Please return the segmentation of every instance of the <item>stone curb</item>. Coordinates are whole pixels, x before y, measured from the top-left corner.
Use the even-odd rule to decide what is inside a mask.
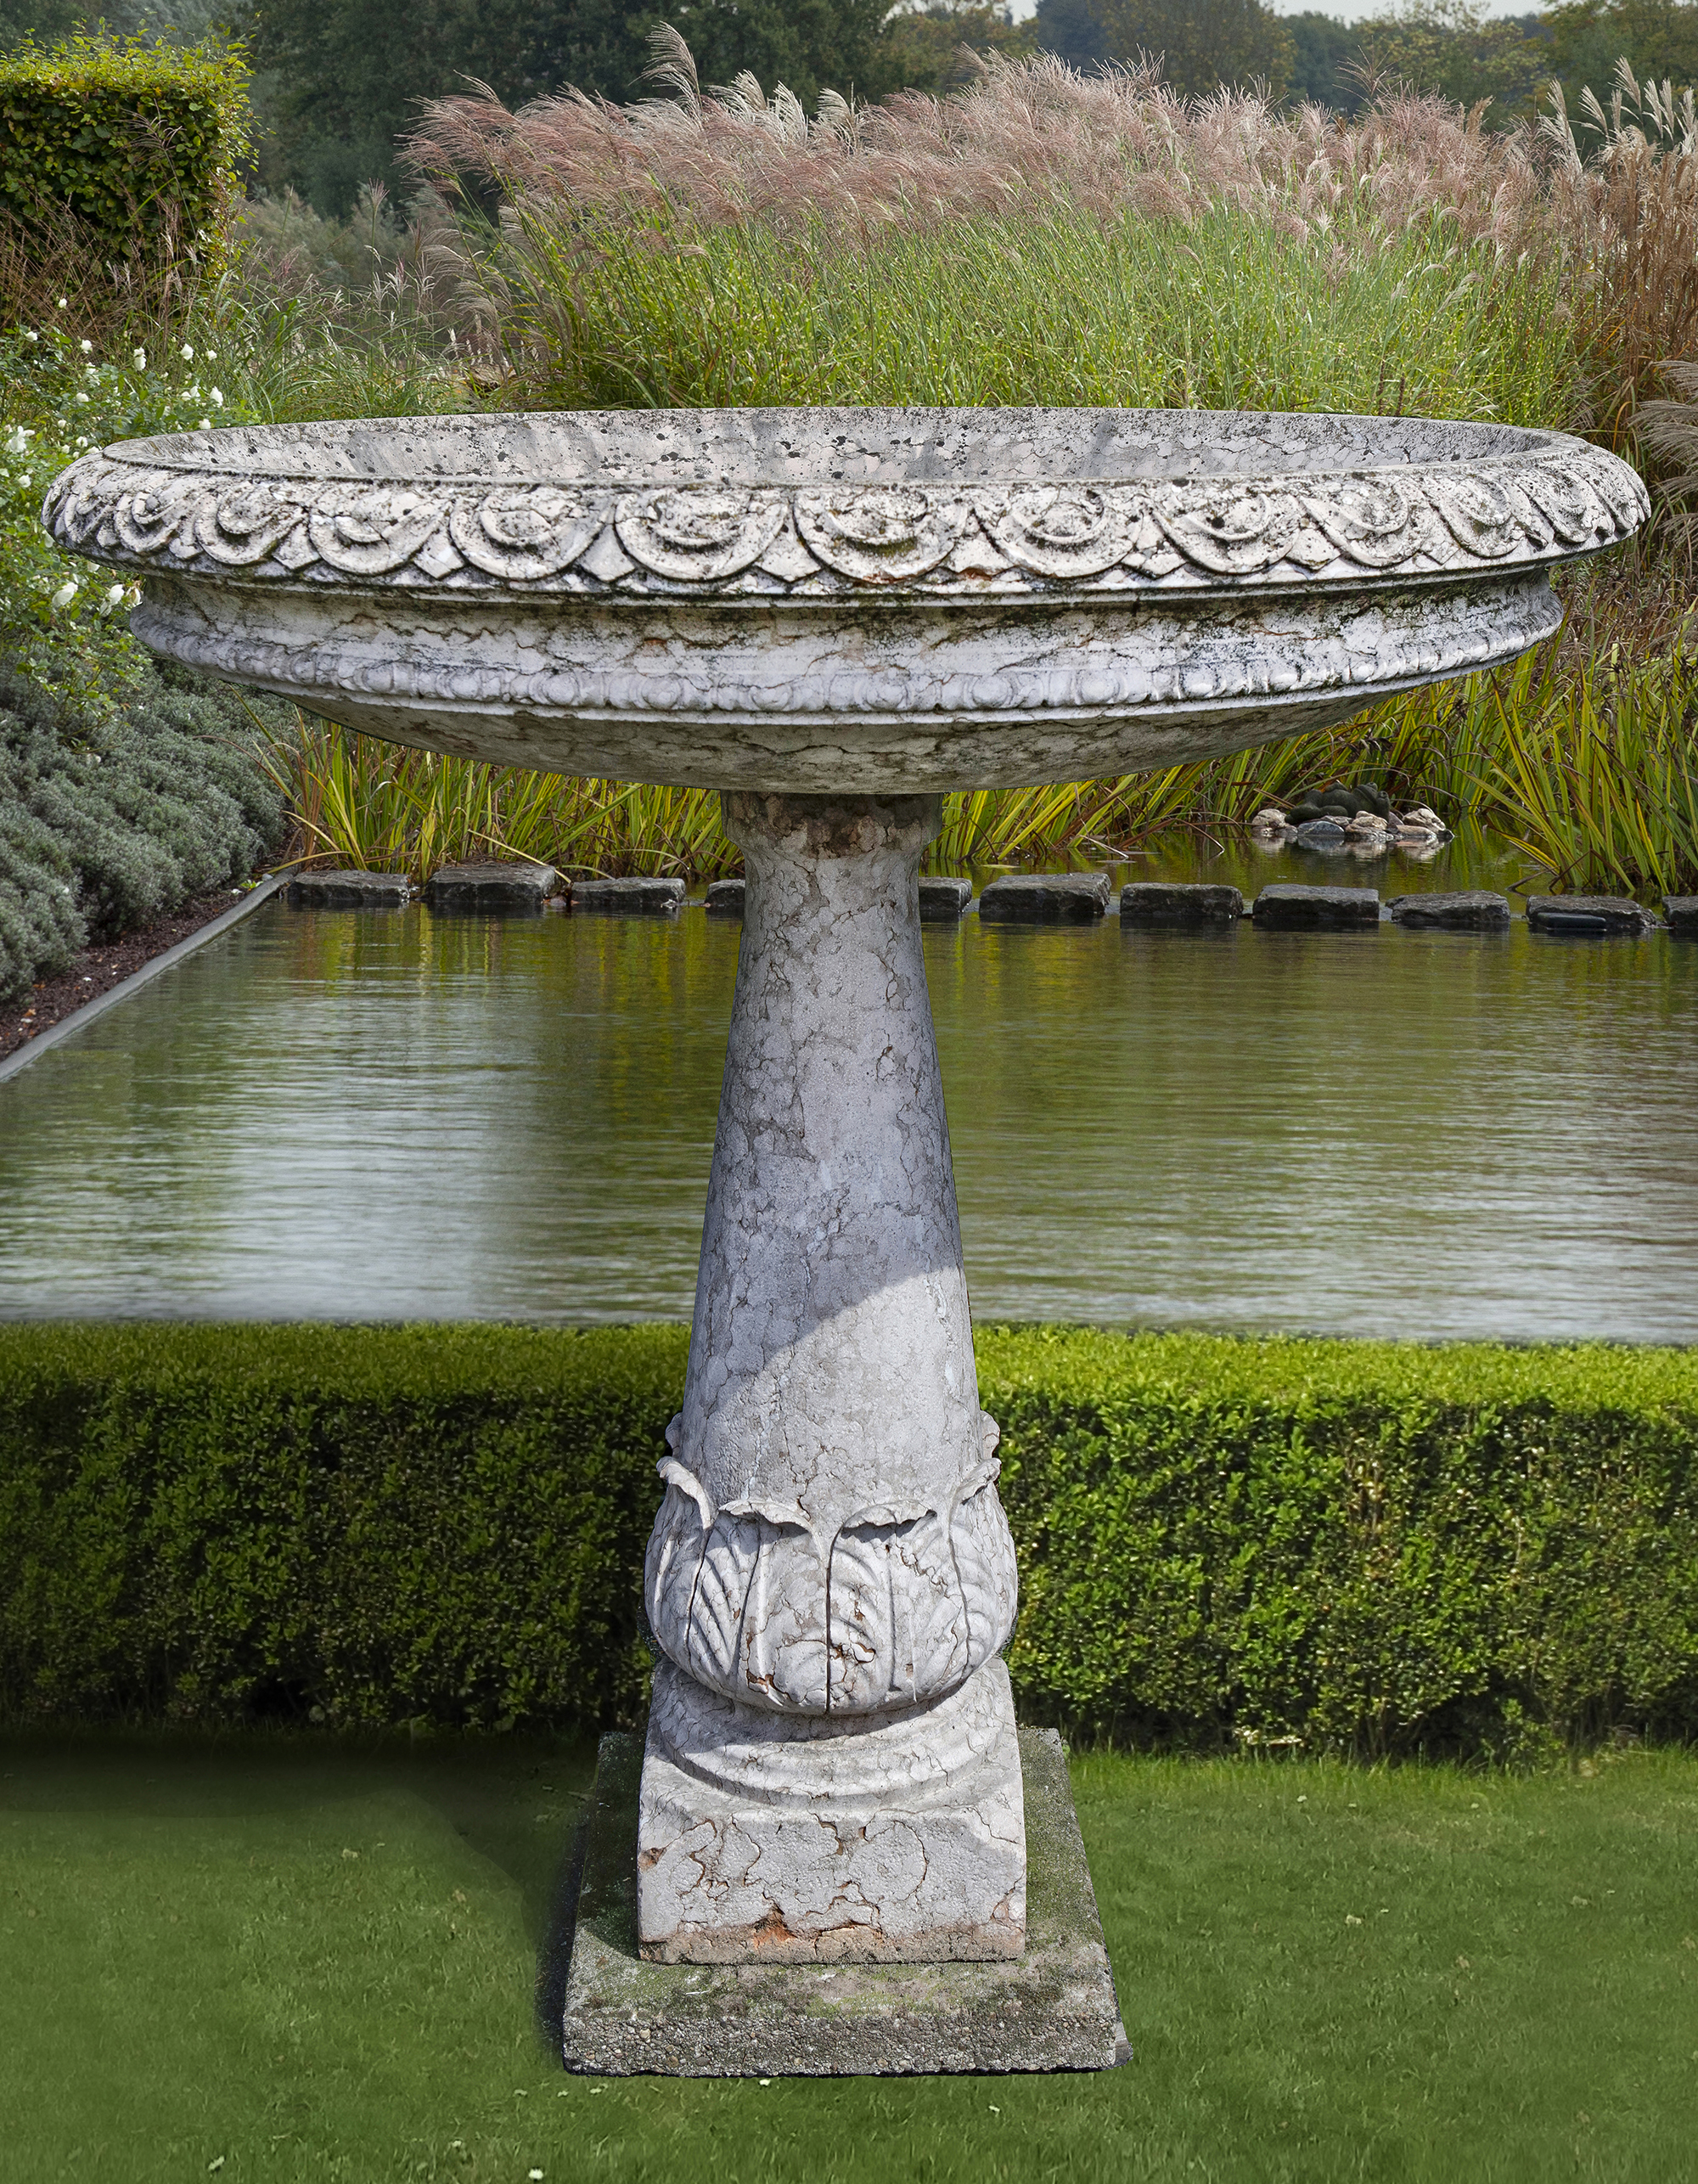
[[[70,1014],[0,1062],[0,1084],[6,1081],[38,1057],[220,934],[288,886],[291,875],[278,873],[260,882],[239,902],[139,968],[128,977]]]

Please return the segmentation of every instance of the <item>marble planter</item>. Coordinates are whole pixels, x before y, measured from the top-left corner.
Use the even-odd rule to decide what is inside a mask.
[[[637,1922],[643,1954],[662,1962],[739,1964],[1011,1958],[1023,1947],[1026,1869],[1020,1768],[1003,1649],[1016,1613],[1015,1557],[997,1494],[997,1427],[979,1409],[949,1149],[920,950],[917,869],[946,790],[1070,780],[1218,754],[1335,721],[1398,689],[1505,661],[1558,626],[1550,568],[1625,538],[1648,512],[1639,479],[1614,457],[1558,434],[1409,419],[1172,413],[837,410],[456,418],[209,431],[91,451],[55,482],[44,516],[61,544],[143,578],[136,633],[167,656],[265,688],[395,741],[536,768],[717,788],[747,864],[742,942],[683,1410],[671,1428],[645,1585],[659,1667],[638,1810]]]

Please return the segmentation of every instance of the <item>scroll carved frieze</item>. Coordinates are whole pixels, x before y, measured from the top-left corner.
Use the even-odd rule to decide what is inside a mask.
[[[873,1714],[936,1698],[955,1688],[1005,1644],[1012,1629],[1018,1589],[1013,1542],[993,1485],[1000,1466],[992,1455],[997,1428],[986,1419],[987,1458],[926,1506],[869,1506],[827,1528],[797,1507],[741,1500],[717,1506],[701,1482],[674,1455],[659,1466],[667,1489],[651,1535],[645,1567],[645,1604],[653,1635],[666,1654],[699,1683],[739,1703],[788,1714]]]
[[[824,596],[870,588],[926,597],[1099,588],[1299,584],[1308,591],[1372,576],[1422,577],[1536,562],[1610,544],[1631,532],[1649,512],[1644,487],[1632,470],[1603,451],[1560,440],[1553,448],[1476,460],[1306,476],[973,486],[857,482],[820,490],[685,484],[617,495],[571,484],[366,481],[255,477],[90,451],[56,481],[43,513],[63,546],[126,566],[316,585],[340,578],[364,583],[686,594],[694,588]]]

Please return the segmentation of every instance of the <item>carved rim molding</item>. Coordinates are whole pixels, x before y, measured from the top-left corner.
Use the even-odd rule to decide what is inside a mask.
[[[232,431],[121,444],[83,455],[53,482],[42,518],[60,546],[106,564],[151,574],[307,591],[323,587],[540,596],[916,598],[1246,591],[1431,581],[1556,562],[1608,547],[1629,536],[1650,513],[1645,486],[1628,464],[1567,435],[1528,432],[1520,450],[1478,458],[1229,478],[992,483],[851,483],[818,487],[677,483],[624,489],[591,483],[290,475],[222,466],[208,458]]]

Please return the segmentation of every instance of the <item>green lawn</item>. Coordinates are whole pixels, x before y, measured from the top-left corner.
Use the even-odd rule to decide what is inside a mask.
[[[1315,1765],[1081,1759],[1074,1775],[1134,2062],[1096,2077],[718,2083],[567,2079],[541,2044],[533,2001],[559,1872],[591,1767],[587,1748],[503,1742],[364,1750],[280,1737],[193,1744],[139,1739],[0,1742],[0,2179],[28,2180],[449,2179],[795,2180],[1396,2179],[1693,2178],[1698,2168],[1698,1756],[1629,1753],[1569,1776],[1508,1780],[1414,1768],[1373,1774]]]

